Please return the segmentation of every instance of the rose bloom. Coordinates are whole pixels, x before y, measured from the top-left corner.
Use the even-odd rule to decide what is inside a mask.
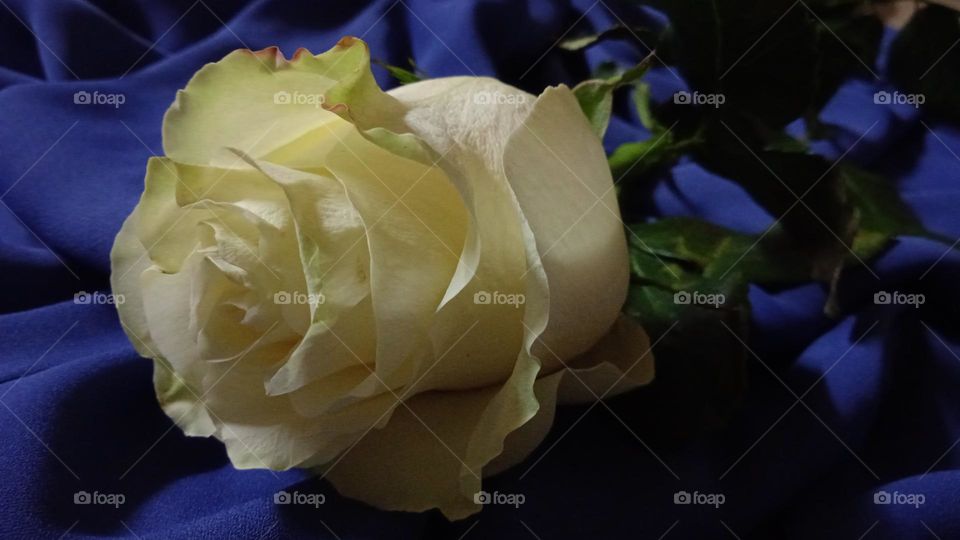
[[[453,520],[479,511],[481,479],[520,462],[542,441],[551,426],[557,402],[591,402],[649,382],[653,374],[647,337],[638,325],[619,315],[628,287],[628,255],[613,184],[600,142],[567,86],[551,87],[536,97],[487,77],[460,77],[426,80],[383,93],[373,79],[366,43],[345,37],[331,51],[315,56],[301,49],[288,62],[275,47],[257,52],[240,50],[202,68],[179,94],[163,120],[164,157],[149,160],[142,197],[117,236],[112,253],[112,288],[127,299],[117,307],[125,330],[138,353],[155,361],[154,382],[160,406],[187,435],[219,438],[236,468],[313,468],[343,494],[386,509],[416,511],[437,508]]]

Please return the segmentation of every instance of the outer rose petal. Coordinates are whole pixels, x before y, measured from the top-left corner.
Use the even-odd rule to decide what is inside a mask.
[[[524,278],[528,304],[524,315],[525,343],[544,363],[545,371],[552,372],[561,367],[543,347],[551,349],[561,358],[570,358],[585,351],[610,328],[625,300],[628,278],[627,251],[613,184],[602,147],[568,88],[550,88],[537,98],[493,79],[457,77],[429,80],[390,90],[408,110],[404,118],[409,128],[422,137],[450,162],[451,174],[472,211],[473,222],[479,241],[467,243],[461,262],[478,259],[477,268],[489,261],[491,265],[516,275],[509,262],[487,259],[490,244],[525,246],[524,270],[519,277]],[[511,211],[520,218],[494,218],[478,214],[484,195],[501,211]],[[449,316],[454,319],[470,318],[470,311],[460,308]],[[445,362],[448,372],[466,372],[453,362]],[[535,346],[530,342],[539,338],[544,346]]]
[[[596,347],[573,362],[576,366],[538,379],[539,363],[527,355],[519,360],[511,377],[504,385],[466,391],[430,392],[414,397],[396,411],[384,428],[372,431],[324,473],[342,494],[388,509],[414,511],[438,508],[450,519],[462,519],[480,510],[473,497],[481,489],[481,477],[495,474],[522,461],[540,444],[552,425],[557,402],[608,397],[650,382],[653,372],[653,362],[646,335],[636,324],[623,317]]]
[[[523,117],[523,103],[531,102],[533,97],[490,78],[456,77],[428,80],[389,91],[407,110],[404,119],[407,128],[427,142],[442,159],[440,163],[458,189],[470,214],[470,229],[456,272],[444,297],[431,333],[435,350],[445,356],[429,373],[423,386],[448,390],[474,388],[500,383],[513,372],[526,335],[538,327],[537,318],[541,303],[546,301],[545,290],[535,291],[528,283],[539,275],[536,267],[529,269],[529,240],[524,233],[524,221],[502,170],[502,146]],[[526,303],[518,309],[508,305],[476,304],[474,294],[526,294]],[[514,96],[521,108],[478,105],[476,96],[506,93]]]
[[[197,72],[167,112],[163,124],[164,151],[167,156],[182,163],[202,165],[213,164],[224,166],[235,162],[225,149],[236,148],[255,157],[259,157],[338,117],[331,110],[346,114],[363,127],[376,121],[376,125],[391,127],[388,119],[400,117],[395,101],[380,90],[369,69],[369,52],[366,43],[353,38],[343,38],[333,49],[314,57],[301,48],[290,61],[285,60],[276,46],[256,52],[246,50],[234,51],[218,62],[207,65]],[[323,95],[323,106],[317,101],[296,103],[296,95],[309,96]]]
[[[515,130],[505,148],[504,169],[534,236],[549,284],[550,310],[548,325],[540,339],[558,358],[570,358],[585,351],[606,333],[622,308],[627,293],[629,270],[625,236],[612,179],[603,149],[569,88],[547,88],[539,97],[522,127]],[[534,350],[542,356],[543,350]]]
[[[473,497],[480,489],[484,466],[501,451],[504,438],[535,415],[539,406],[533,394],[533,385],[540,368],[536,360],[528,356],[517,364],[512,375],[504,385],[463,391],[429,392],[413,397],[395,411],[390,421],[381,429],[372,431],[327,470],[326,476],[342,494],[365,501],[376,506],[395,510],[418,511],[439,508],[449,519],[460,519],[480,510]]]
[[[599,398],[608,398],[649,383],[654,378],[654,361],[648,337],[641,327],[625,315],[621,315],[614,327],[596,346],[576,359],[566,362],[569,368],[537,380],[535,384],[536,399],[541,405],[536,415],[519,429],[511,433],[504,444],[504,451],[489,465],[488,473],[494,475],[521,462],[542,442],[552,426],[557,404],[567,404],[593,402]]]
[[[143,302],[139,284],[139,276],[151,263],[145,248],[137,237],[134,229],[140,218],[140,207],[138,206],[125,220],[111,250],[111,270],[110,282],[113,293],[124,298],[124,307],[118,311],[123,328],[138,354],[144,357],[153,357],[156,346],[152,340],[144,311]]]

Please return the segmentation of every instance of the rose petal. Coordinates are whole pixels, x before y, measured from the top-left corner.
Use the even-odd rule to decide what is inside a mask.
[[[571,367],[539,379],[535,382],[535,394],[540,406],[535,416],[507,437],[503,452],[487,467],[488,474],[493,475],[520,463],[537,448],[549,432],[553,424],[557,404],[592,403],[600,397],[605,399],[650,383],[654,374],[654,360],[648,337],[641,327],[625,315],[621,315],[611,330],[599,343],[575,360],[566,363]]]
[[[418,511],[438,508],[450,519],[460,519],[480,510],[473,497],[480,490],[483,468],[501,449],[503,439],[534,415],[538,408],[533,392],[533,384],[539,370],[537,361],[525,355],[518,363],[512,375],[504,385],[466,391],[433,392],[417,395],[396,409],[390,421],[381,429],[371,431],[357,444],[326,469],[325,475],[342,494],[381,507],[395,510]]]
[[[524,234],[524,221],[502,170],[501,155],[510,134],[524,117],[525,103],[532,102],[532,96],[489,78],[457,77],[427,80],[389,91],[407,110],[404,119],[408,128],[429,144],[442,158],[440,163],[460,193],[470,214],[470,230],[456,273],[443,297],[431,335],[437,355],[443,355],[442,361],[431,367],[420,385],[426,389],[474,388],[503,381],[512,372],[519,351],[523,348],[524,336],[542,325],[540,304],[546,302],[545,288],[531,287],[528,282],[543,275],[536,266],[529,268],[532,237]],[[482,295],[525,296],[523,305],[496,304],[477,304],[475,296]],[[478,105],[477,96],[512,95],[519,106]]]
[[[338,119],[338,115],[327,108],[342,111],[361,125],[386,125],[385,119],[399,117],[393,113],[394,101],[380,90],[370,72],[369,53],[365,42],[345,37],[331,50],[314,57],[301,48],[288,62],[275,47],[256,52],[245,50],[234,51],[218,62],[207,65],[197,72],[167,112],[163,125],[164,150],[166,155],[179,162],[200,165],[214,164],[227,167],[235,163],[224,149],[235,148],[258,158],[327,122]],[[296,96],[304,96],[311,99],[298,101]]]
[[[514,131],[504,153],[504,167],[511,186],[536,239],[536,245],[550,286],[549,322],[540,340],[560,358],[570,358],[586,350],[608,331],[624,304],[629,279],[626,243],[615,192],[603,149],[568,87],[547,88],[536,101],[530,114],[521,126]],[[542,350],[534,350],[538,356],[546,356]]]
[[[576,367],[538,378],[540,363],[526,354],[521,355],[509,380],[504,385],[466,391],[430,392],[416,396],[395,411],[392,418],[382,429],[374,430],[327,468],[325,474],[342,494],[383,508],[411,511],[424,511],[436,507],[450,519],[461,519],[480,510],[473,497],[481,488],[481,478],[495,474],[522,461],[540,444],[552,425],[558,401],[577,401],[588,393],[591,401],[646,384],[652,379],[653,362],[646,333],[634,322],[623,316],[598,345],[577,359]]]
[[[359,396],[383,392],[382,381],[394,388],[409,382],[416,365],[425,363],[430,357],[426,335],[437,307],[456,266],[465,236],[465,212],[458,194],[442,171],[396,155],[369,141],[352,125],[347,129],[335,122],[327,135],[339,142],[328,149],[328,154],[313,153],[314,159],[322,160],[330,173],[339,183],[362,220],[370,258],[370,280],[377,331],[376,350],[377,376],[357,391]],[[299,186],[317,186],[330,179],[313,173],[286,168],[264,161],[255,161],[256,166],[289,190]],[[290,196],[291,200],[313,201],[317,199],[316,192],[303,197]]]

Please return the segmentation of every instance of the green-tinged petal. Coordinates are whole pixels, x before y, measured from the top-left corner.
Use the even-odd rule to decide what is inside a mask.
[[[344,37],[338,43],[336,47],[320,55],[305,57],[304,62],[311,70],[324,76],[336,80],[338,84],[326,94],[326,106],[333,111],[338,112],[362,129],[381,127],[394,130],[399,124],[398,120],[403,111],[398,103],[380,89],[372,73],[370,59],[370,52],[366,43],[355,37]]]
[[[369,52],[365,43],[355,38],[344,38],[332,49],[315,57],[305,50],[298,50],[291,60],[286,60],[276,47],[256,52],[245,50],[234,51],[218,62],[207,65],[197,72],[167,112],[163,125],[164,148],[166,155],[180,162],[201,165],[214,164],[227,167],[236,162],[224,149],[235,148],[258,158],[343,114],[362,126],[390,126],[386,119],[397,117],[395,102],[378,88],[370,70]]]

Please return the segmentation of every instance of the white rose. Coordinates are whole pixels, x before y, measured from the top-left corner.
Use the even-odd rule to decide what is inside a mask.
[[[239,51],[201,69],[179,95],[163,121],[164,156],[149,161],[143,196],[118,235],[111,255],[113,292],[127,297],[117,310],[136,351],[155,360],[155,387],[162,408],[189,435],[218,437],[237,468],[315,468],[342,493],[383,508],[417,511],[436,508],[455,520],[477,511],[481,479],[526,458],[550,429],[557,400],[583,402],[618,393],[651,380],[652,361],[643,329],[619,316],[628,285],[627,251],[611,177],[602,148],[568,87],[554,87],[535,97],[491,79],[466,77],[430,80],[383,93],[372,78],[366,44],[345,37],[334,49],[314,57],[302,49],[288,62],[277,50]]]

